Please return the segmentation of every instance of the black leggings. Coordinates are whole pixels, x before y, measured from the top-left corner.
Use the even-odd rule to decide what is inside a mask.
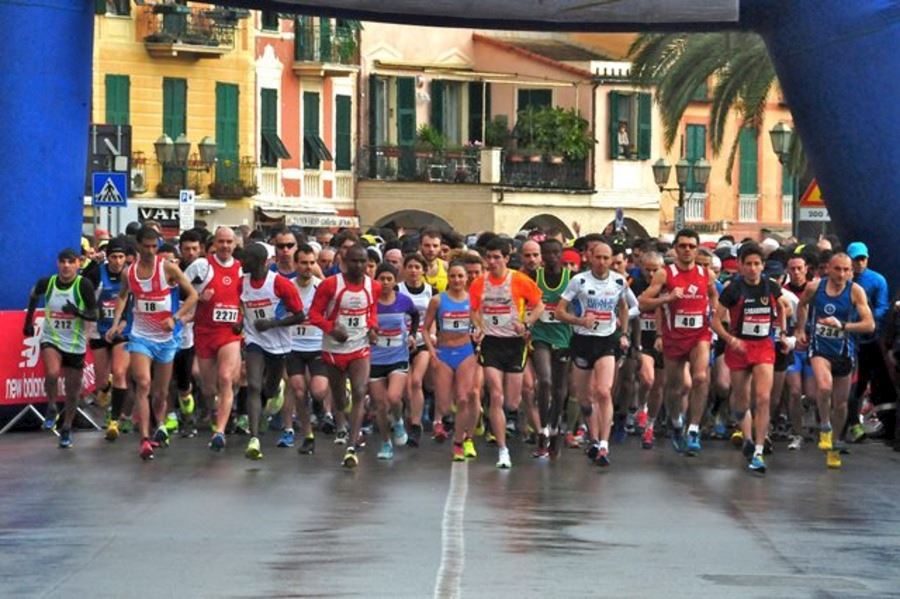
[[[193,345],[190,348],[182,349],[176,353],[173,363],[173,375],[178,391],[182,393],[186,393],[192,389],[192,371],[195,352]]]

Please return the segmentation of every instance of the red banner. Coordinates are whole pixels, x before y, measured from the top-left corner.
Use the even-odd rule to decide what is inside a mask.
[[[43,316],[39,315],[35,319],[36,335],[26,340],[22,333],[25,311],[0,311],[0,354],[0,406],[46,402],[43,364],[40,358],[40,339]],[[95,390],[95,373],[92,354],[88,349],[83,379],[83,392],[89,393]],[[64,398],[62,377],[59,379],[59,397]]]

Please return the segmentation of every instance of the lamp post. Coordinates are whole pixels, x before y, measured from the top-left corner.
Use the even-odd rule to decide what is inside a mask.
[[[793,138],[793,132],[789,125],[783,122],[779,122],[769,132],[773,149],[783,167],[787,168],[790,161],[790,150]],[[799,178],[796,174],[792,174],[792,235],[799,240],[799,205],[798,196]]]
[[[684,203],[685,199],[685,191],[692,179],[696,186],[705,187],[708,181],[711,169],[710,163],[703,158],[691,160],[683,157],[675,165],[677,187],[666,187],[670,177],[672,167],[661,157],[652,167],[655,181],[661,192],[678,192],[678,203],[675,213],[675,233],[685,227]]]
[[[179,169],[182,175],[181,187],[188,187],[188,171],[193,170],[197,171],[204,170],[208,172],[217,161],[217,146],[215,140],[208,136],[204,137],[198,145],[200,160],[203,167],[192,166],[189,159],[192,144],[185,134],[180,134],[174,142],[168,135],[163,134],[153,145],[158,163],[163,166],[164,181],[166,169]]]

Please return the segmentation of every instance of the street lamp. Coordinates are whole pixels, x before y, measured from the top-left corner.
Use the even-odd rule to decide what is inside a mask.
[[[178,136],[174,143],[174,154],[176,164],[183,167],[187,165],[187,161],[190,153],[191,144],[186,135],[183,133]]]
[[[158,162],[164,165],[172,162],[174,155],[174,144],[171,138],[168,135],[164,134],[154,143],[155,154]]]
[[[790,158],[790,150],[793,139],[793,132],[790,126],[783,122],[779,122],[769,132],[772,145],[777,157],[783,168],[789,168]],[[799,183],[798,176],[795,174],[791,175],[792,183],[792,233],[794,237],[799,239],[799,204],[797,196]]]
[[[202,139],[198,145],[201,161],[207,169],[211,168],[216,161],[217,155],[217,146],[215,141],[208,136],[207,136]]]
[[[678,192],[678,203],[675,216],[675,226],[676,232],[684,227],[684,209],[685,191],[692,177],[695,185],[705,187],[708,181],[711,170],[711,164],[703,158],[692,160],[685,158],[680,159],[675,166],[677,187],[672,188],[666,187],[671,173],[671,166],[661,157],[652,166],[655,181],[661,192]]]

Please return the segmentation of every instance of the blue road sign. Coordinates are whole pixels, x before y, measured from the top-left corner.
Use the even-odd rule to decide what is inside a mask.
[[[121,172],[94,172],[92,178],[92,206],[119,207],[127,207],[127,173]]]

